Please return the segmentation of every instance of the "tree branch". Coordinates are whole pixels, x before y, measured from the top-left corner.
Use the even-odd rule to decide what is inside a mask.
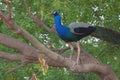
[[[28,62],[26,61],[27,62],[23,62],[18,66],[7,71],[6,74],[8,74],[17,70],[25,66]]]
[[[24,56],[16,54],[12,54],[5,52],[0,52],[0,58],[2,58],[6,59],[10,61],[22,61],[23,57]]]
[[[29,55],[29,53],[32,57],[36,57],[35,60],[37,57],[33,55],[37,53],[32,52],[34,51],[37,51],[37,49],[36,49],[31,46],[29,46],[29,45],[18,40],[5,35],[1,33],[0,34],[0,44],[4,45],[11,48],[15,49],[19,51],[24,55]]]
[[[56,34],[56,32],[52,27],[52,29],[45,25],[45,23],[41,21],[41,20],[37,18],[37,16],[31,14],[30,10],[27,4],[27,2],[28,1],[24,0],[24,4],[27,12],[28,14],[38,26],[42,26],[44,28],[49,32],[52,32]]]
[[[8,18],[11,19],[12,18],[12,14],[11,10],[10,5],[11,2],[9,0],[5,0],[7,7],[8,14]]]
[[[57,51],[59,55],[60,54],[61,54],[67,50],[71,48],[68,47],[66,47],[64,48],[53,49],[50,50],[54,51]]]

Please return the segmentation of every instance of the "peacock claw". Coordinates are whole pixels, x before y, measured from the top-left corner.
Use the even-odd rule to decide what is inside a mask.
[[[71,71],[75,71],[76,67],[76,66],[80,65],[76,62],[72,64],[74,65],[71,67]]]

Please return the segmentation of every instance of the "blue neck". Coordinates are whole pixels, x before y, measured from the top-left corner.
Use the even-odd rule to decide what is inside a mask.
[[[54,15],[54,19],[55,25],[56,27],[61,26],[61,19],[60,15],[56,15],[55,17]]]

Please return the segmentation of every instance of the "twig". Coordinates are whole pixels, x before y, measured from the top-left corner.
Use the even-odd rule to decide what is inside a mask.
[[[14,68],[13,68],[10,70],[9,70],[5,73],[6,75],[15,71],[23,67],[28,63],[30,62],[26,61],[24,62],[23,62],[18,66]]]
[[[45,23],[41,21],[41,20],[37,18],[37,16],[31,14],[30,10],[27,4],[27,2],[28,1],[24,0],[25,7],[28,14],[28,15],[33,19],[34,23],[35,21],[38,26],[41,26],[47,30],[48,32],[52,32],[56,34],[56,31],[52,28],[53,29],[49,28],[46,24],[45,26]]]
[[[40,72],[38,70],[35,74],[35,72],[31,72],[33,73],[32,76],[27,80],[37,80],[35,79],[36,77]]]
[[[59,53],[57,54],[61,54],[65,51],[71,48],[68,47],[63,48],[53,49],[51,50],[56,51]]]
[[[7,7],[8,16],[7,16],[10,20],[12,18],[12,14],[11,10],[10,5],[11,2],[9,0],[5,0]]]

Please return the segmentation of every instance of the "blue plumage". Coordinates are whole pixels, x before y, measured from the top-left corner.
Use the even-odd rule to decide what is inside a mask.
[[[81,39],[86,36],[87,36],[93,32],[95,31],[95,27],[92,26],[84,23],[76,24],[78,23],[73,23],[68,26],[62,25],[61,22],[61,17],[57,11],[53,11],[52,13],[54,16],[54,20],[57,33],[60,38],[67,42],[75,42]]]
[[[52,14],[54,15],[54,19],[56,30],[57,33],[59,37],[63,40],[67,42],[76,42],[77,43],[78,53],[76,64],[78,65],[79,63],[80,53],[80,49],[79,42],[78,41],[83,38],[89,35],[93,32],[94,32],[96,28],[91,25],[84,23],[80,23],[82,22],[76,23],[74,22],[72,23],[68,26],[62,25],[61,22],[61,17],[57,11],[53,11]],[[71,45],[69,43],[69,45],[71,48],[72,49]],[[75,65],[74,63],[73,67]]]

